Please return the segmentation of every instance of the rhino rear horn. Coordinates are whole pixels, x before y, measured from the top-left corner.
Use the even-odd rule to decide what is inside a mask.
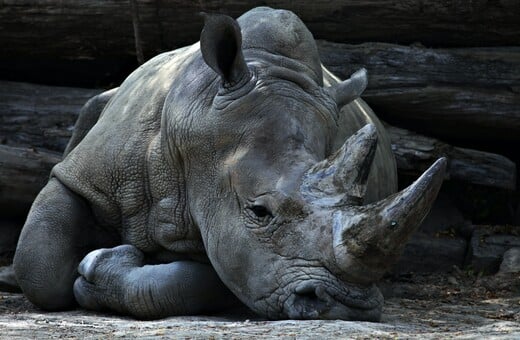
[[[339,206],[348,204],[353,205],[362,205],[365,197],[368,178],[374,158],[377,145],[378,136],[376,127],[371,124],[367,124],[347,140],[340,149],[330,157],[316,164],[306,172],[303,181],[302,193],[313,200],[315,204],[319,204],[327,206],[335,205]]]
[[[244,58],[242,51],[242,37],[240,27],[235,19],[225,15],[201,13],[204,18],[205,24],[200,37],[200,46],[203,58],[207,65],[213,69],[221,77],[225,87],[231,87],[249,78],[250,73]]]
[[[360,97],[360,96],[366,88],[368,83],[367,76],[367,72],[365,68],[362,68],[354,73],[349,79],[343,81],[333,85],[326,89],[335,101],[339,109],[340,108],[356,99]]]

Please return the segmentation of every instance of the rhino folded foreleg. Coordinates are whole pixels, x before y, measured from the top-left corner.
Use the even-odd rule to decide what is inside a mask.
[[[123,245],[113,248],[96,250],[88,254],[80,264],[78,270],[81,276],[77,279],[74,285],[74,294],[79,304],[86,309],[97,310],[110,310],[144,319],[152,319],[176,315],[189,315],[219,310],[228,306],[236,300],[220,280],[211,265],[189,261],[178,261],[166,264],[145,265],[143,253],[135,247],[130,245]]]
[[[51,178],[47,184],[37,197],[30,211],[20,237],[13,263],[16,276],[22,290],[29,300],[40,308],[47,310],[60,310],[72,308],[75,304],[72,288],[74,281],[77,276],[76,268],[80,260],[96,243],[97,247],[113,245],[111,236],[95,227],[94,219],[88,206],[82,198],[70,190],[55,178]],[[99,239],[104,239],[104,243],[100,243]]]

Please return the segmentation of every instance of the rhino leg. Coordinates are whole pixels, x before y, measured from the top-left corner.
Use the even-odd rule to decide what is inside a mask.
[[[82,257],[97,244],[104,237],[95,228],[93,216],[86,202],[80,197],[71,191],[55,178],[51,178],[48,183],[42,190],[34,202],[20,236],[14,259],[14,267],[16,276],[22,290],[29,300],[40,308],[48,310],[61,310],[70,308],[76,305],[73,294],[73,283],[77,276],[77,266]],[[109,238],[105,238],[103,244],[113,244]],[[97,235],[95,239],[90,235]]]
[[[190,315],[219,310],[234,304],[237,300],[220,280],[211,265],[190,261],[178,261],[166,264],[145,265],[143,253],[135,247],[130,245],[124,245],[113,248],[95,250],[88,254],[79,265],[79,271],[81,275],[74,284],[74,293],[79,304],[86,309],[101,310],[112,310],[124,314],[129,314],[142,319],[152,319],[176,315]]]

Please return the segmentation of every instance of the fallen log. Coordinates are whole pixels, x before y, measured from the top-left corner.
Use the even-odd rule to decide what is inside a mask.
[[[47,182],[50,171],[54,165],[61,160],[61,153],[47,150],[40,148],[16,147],[4,145],[0,145],[0,215],[5,217],[8,216],[21,216],[25,214],[36,196],[41,189]]]
[[[150,57],[159,52],[192,43],[198,40],[203,21],[197,15],[200,11],[225,13],[235,17],[256,6],[268,6],[293,10],[306,23],[316,38],[340,42],[357,43],[368,41],[393,42],[403,44],[420,42],[428,46],[493,46],[516,45],[520,40],[520,27],[517,23],[520,15],[520,5],[514,1],[479,1],[467,2],[455,0],[440,1],[432,0],[392,1],[319,0],[309,1],[273,0],[190,1],[184,0],[156,1],[141,0],[137,2],[139,14],[138,24],[144,55]],[[0,8],[0,37],[3,57],[21,57],[75,59],[89,59],[116,56],[135,55],[134,30],[130,1],[101,1],[21,0],[17,1],[2,1]]]
[[[390,135],[393,151],[396,158],[398,170],[401,174],[416,176],[424,171],[436,160],[441,157],[448,157],[448,164],[446,174],[446,179],[456,180],[474,184],[510,190],[516,190],[516,165],[506,157],[496,154],[469,149],[456,147],[442,142],[436,139],[428,137],[403,129],[387,125],[386,128]]]
[[[101,92],[101,90],[65,87],[58,87],[14,82],[0,81],[0,144],[29,147],[43,148],[48,150],[62,152],[67,144],[72,132],[79,111],[88,99]]]
[[[511,141],[520,142],[520,47],[474,48],[429,49],[421,46],[404,46],[380,43],[367,43],[359,45],[348,45],[319,41],[319,47],[323,63],[334,73],[341,78],[348,78],[353,72],[362,67],[367,68],[369,77],[368,87],[363,96],[379,117],[391,124],[442,138],[462,140]]]

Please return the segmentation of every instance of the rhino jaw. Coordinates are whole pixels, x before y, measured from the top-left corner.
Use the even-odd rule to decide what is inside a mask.
[[[428,213],[437,195],[443,181],[447,162],[445,158],[440,158],[418,179],[407,188],[378,202],[362,206],[345,206],[334,211],[332,224],[333,240],[333,249],[336,263],[346,279],[350,282],[366,284],[377,281],[392,264],[396,262],[410,236],[419,226]]]

